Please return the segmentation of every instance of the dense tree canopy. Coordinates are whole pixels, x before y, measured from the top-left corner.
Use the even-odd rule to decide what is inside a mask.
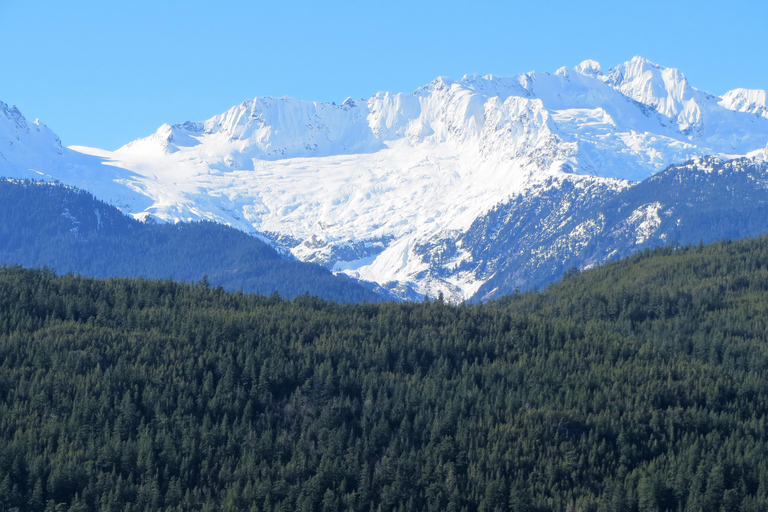
[[[539,294],[516,294],[491,304],[450,306],[441,302],[340,305],[304,295],[292,300],[227,292],[215,287],[138,279],[97,280],[12,267],[0,271],[0,509],[24,511],[65,510],[444,511],[762,511],[768,509],[768,334],[768,239],[651,251],[585,273],[569,272],[563,282]]]

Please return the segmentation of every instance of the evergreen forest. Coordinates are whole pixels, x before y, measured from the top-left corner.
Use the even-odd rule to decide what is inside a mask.
[[[0,510],[19,511],[205,511],[400,512],[412,511],[521,512],[701,512],[768,511],[768,237],[751,240],[649,250],[587,272],[568,271],[561,282],[540,293],[512,294],[492,303],[454,306],[443,302],[339,304],[303,294],[293,299],[228,292],[201,280],[195,284],[137,278],[100,280],[12,266],[0,268]]]

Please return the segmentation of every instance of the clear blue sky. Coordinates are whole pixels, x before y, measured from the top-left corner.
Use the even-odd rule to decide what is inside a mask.
[[[719,95],[735,87],[768,89],[768,0],[695,1],[655,0],[572,1],[390,0],[385,2],[347,1],[139,0],[125,1],[99,0],[0,0],[0,101],[18,106],[29,119],[39,118],[57,133],[65,143],[113,149],[138,137],[149,135],[161,124],[206,119],[246,99],[263,95],[286,96],[319,101],[343,101],[346,97],[365,98],[378,91],[409,92],[441,75],[457,79],[468,73],[510,75],[528,71],[552,71],[591,58],[600,61],[604,70],[638,55],[682,71],[694,86]]]

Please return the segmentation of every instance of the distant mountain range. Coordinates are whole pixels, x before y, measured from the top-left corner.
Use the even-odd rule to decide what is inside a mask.
[[[604,72],[594,60],[552,73],[526,73],[510,77],[466,75],[460,82],[441,77],[410,94],[379,93],[366,100],[347,100],[339,105],[282,98],[255,98],[206,121],[161,126],[152,136],[134,141],[113,152],[76,146],[63,149],[57,137],[42,124],[27,122],[18,110],[0,103],[0,175],[18,178],[54,179],[83,188],[138,219],[165,222],[208,220],[231,225],[305,261],[319,263],[338,273],[380,285],[394,296],[409,299],[442,293],[453,301],[491,298],[510,291],[548,284],[570,268],[582,269],[648,246],[752,235],[768,231],[761,220],[767,193],[764,185],[768,155],[768,109],[765,90],[734,89],[719,97],[692,87],[681,72],[636,57]]]

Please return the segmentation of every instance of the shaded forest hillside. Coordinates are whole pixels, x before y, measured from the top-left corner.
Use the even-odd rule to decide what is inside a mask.
[[[768,509],[768,333],[768,238],[695,247],[657,249],[585,273],[569,272],[561,283],[539,294],[516,294],[490,304],[452,306],[441,302],[340,305],[303,295],[292,300],[227,292],[219,288],[140,279],[97,280],[8,267],[0,272],[0,509],[25,511],[67,510],[440,511],[627,511],[763,511]]]
[[[211,284],[220,285],[228,290],[270,294],[276,291],[287,298],[306,293],[341,302],[377,301],[383,298],[350,278],[336,276],[321,266],[285,258],[259,239],[227,226],[210,222],[179,224],[159,224],[138,222],[84,191],[56,184],[23,180],[0,180],[0,263],[23,265],[27,267],[49,266],[59,273],[75,272],[92,277],[144,277],[196,282],[206,276]]]

